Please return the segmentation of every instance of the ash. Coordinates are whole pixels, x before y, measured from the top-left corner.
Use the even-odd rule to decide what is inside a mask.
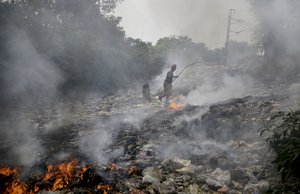
[[[258,132],[271,113],[280,110],[279,98],[275,96],[249,96],[231,99],[221,103],[199,106],[187,104],[180,110],[173,110],[154,99],[150,102],[145,101],[133,92],[127,92],[126,94],[103,97],[88,102],[69,105],[68,103],[60,104],[50,110],[41,109],[36,112],[31,112],[24,116],[27,120],[34,133],[34,139],[39,142],[41,148],[31,166],[23,166],[25,177],[34,172],[41,171],[51,164],[75,159],[84,164],[95,163],[98,175],[108,184],[113,186],[109,193],[234,193],[250,192],[265,193],[278,179],[270,160],[271,154],[263,138],[261,138]],[[14,160],[16,154],[7,153],[6,140],[1,138],[1,154],[6,157],[1,157],[1,163],[16,166],[22,165],[21,160]],[[69,193],[78,193],[78,189],[68,190]],[[59,192],[67,192],[63,190]]]

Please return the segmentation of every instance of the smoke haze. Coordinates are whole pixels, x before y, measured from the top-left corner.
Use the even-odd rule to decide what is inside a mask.
[[[7,42],[7,50],[10,60],[5,62],[4,65],[3,78],[5,87],[3,94],[9,96],[6,98],[16,98],[21,101],[25,104],[30,102],[33,103],[34,99],[40,99],[45,96],[49,99],[56,97],[59,85],[63,82],[63,77],[59,69],[58,69],[48,60],[44,56],[40,55],[34,47],[30,39],[26,34],[26,32],[14,27],[8,29],[10,36]]]
[[[96,124],[94,130],[83,136],[79,139],[79,145],[80,151],[92,161],[95,161],[98,165],[105,164],[106,164],[109,159],[117,157],[117,156],[122,154],[123,150],[123,148],[116,149],[111,152],[107,153],[105,151],[108,147],[110,145],[113,143],[113,135],[117,132],[111,127],[115,126],[111,123],[107,125],[104,125],[100,123]]]
[[[237,11],[235,17],[239,19],[247,20],[247,22],[236,25],[233,30],[237,31],[252,28],[254,27],[254,19],[249,10],[250,7],[247,1],[241,0],[192,0],[188,1],[180,0],[166,0],[162,1],[156,0],[147,1],[133,0],[127,0],[117,7],[116,14],[124,18],[121,24],[124,28],[128,36],[139,38],[155,43],[159,38],[174,35],[190,36],[195,42],[202,42],[206,44],[211,48],[221,47],[224,46],[225,40],[228,11],[230,9],[236,9]],[[237,40],[250,41],[251,32],[245,32],[236,37]],[[138,23],[139,28],[136,27]]]
[[[69,102],[75,100],[74,105],[78,99],[82,101],[92,93],[101,96],[114,92],[127,84],[129,80],[135,79],[133,68],[126,63],[130,57],[127,49],[131,48],[124,38],[124,33],[118,25],[118,19],[104,14],[114,7],[116,2],[103,2],[96,4],[91,1],[86,2],[78,1],[69,2],[61,0],[62,1],[18,1],[11,3],[7,1],[0,4],[1,13],[0,22],[1,29],[0,36],[1,43],[0,48],[0,99],[1,117],[0,121],[4,125],[0,125],[1,141],[5,146],[3,153],[10,153],[1,160],[12,160],[11,164],[20,165],[30,167],[40,161],[45,149],[53,149],[47,146],[44,150],[38,134],[51,141],[51,134],[56,134],[59,139],[63,133],[69,134],[63,126],[69,124],[67,120],[71,108],[59,107],[58,102],[65,101]],[[103,13],[98,9],[102,6]],[[106,137],[109,141],[109,133]]]
[[[149,82],[153,96],[162,90],[163,81],[172,64],[177,64],[176,75],[188,64],[197,59],[202,62],[187,69],[173,85],[175,95],[182,94],[187,96],[186,101],[192,105],[207,106],[230,99],[259,94],[248,92],[258,83],[264,88],[263,77],[273,73],[271,81],[277,79],[277,75],[299,74],[299,36],[300,32],[299,21],[299,14],[289,2],[277,0],[270,3],[270,11],[264,6],[254,6],[255,14],[266,29],[256,33],[264,47],[260,57],[251,48],[245,52],[240,50],[242,43],[231,50],[231,62],[227,67],[220,63],[223,49],[210,50],[203,44],[195,44],[189,39],[182,38],[184,42],[193,46],[172,46],[166,49],[163,44],[158,46],[168,51],[157,58],[151,59],[154,50],[149,49],[142,53],[137,51],[153,47],[146,44],[138,44],[125,38],[125,33],[119,25],[120,19],[100,13],[94,3],[86,4],[81,1],[71,4],[66,1],[57,1],[62,11],[57,14],[53,10],[44,7],[34,13],[31,8],[21,6],[11,10],[9,15],[13,20],[0,20],[1,29],[0,40],[4,43],[0,45],[0,108],[7,108],[1,114],[0,136],[5,148],[11,153],[6,157],[17,159],[19,165],[30,167],[40,160],[46,149],[38,137],[40,126],[33,127],[30,116],[26,114],[29,109],[40,114],[45,107],[50,111],[37,116],[40,120],[44,119],[46,123],[42,133],[46,136],[55,132],[68,133],[70,129],[63,128],[72,107],[53,107],[52,103],[58,100],[72,101],[80,99],[81,105],[93,98],[113,94],[138,81],[138,89],[145,82],[146,67],[155,67],[156,77]],[[241,0],[204,0],[140,1],[143,7],[133,7],[137,1],[127,0],[130,8],[126,8],[123,23],[127,36],[139,37],[147,41],[154,41],[165,36],[177,34],[192,37],[194,41],[206,43],[210,48],[222,47],[224,43],[227,20],[228,9],[233,8],[237,10],[235,16],[244,19],[253,20],[248,11],[248,4]],[[125,116],[114,118],[106,123],[95,121],[93,129],[78,137],[80,152],[90,159],[104,165],[111,157],[116,157],[123,153],[123,148],[119,148],[108,154],[104,151],[112,143],[117,132],[115,124],[124,121],[137,128],[141,128],[141,121],[151,114],[154,109],[132,109],[134,102],[128,101],[130,111],[124,110]],[[188,155],[189,145],[185,142],[175,143],[171,142],[159,148],[164,157]],[[208,141],[204,141],[198,150],[194,150],[197,155],[211,149],[231,150],[230,146]],[[299,84],[294,84],[287,89],[288,94],[293,94],[293,105],[297,104]],[[132,17],[129,23],[125,16],[128,12],[130,18],[139,13],[142,21],[150,26],[139,26]],[[278,49],[281,57],[278,63],[267,63],[261,66],[259,62],[277,55]],[[57,159],[65,159],[69,154],[63,152],[57,155]],[[240,40],[249,40],[249,33],[241,34]],[[131,34],[130,27],[126,27],[127,21],[129,26],[133,24],[135,33]],[[205,134],[197,133],[195,137],[205,137]],[[59,118],[50,118],[55,111]],[[135,88],[135,95],[140,95],[141,91]],[[164,67],[155,65],[163,60]],[[157,29],[161,32],[157,36],[153,31]],[[265,39],[271,31],[272,39]],[[243,44],[245,48],[250,48],[248,44]],[[179,118],[186,121],[192,118]],[[244,30],[247,26],[238,26]],[[120,111],[107,107],[111,111]],[[217,60],[208,61],[209,57]],[[202,117],[202,111],[197,117]],[[145,60],[148,56],[150,63]],[[122,13],[119,9],[116,14]],[[158,73],[162,68],[162,74]],[[112,106],[112,102],[106,102]]]
[[[203,78],[206,79],[206,80],[194,90],[189,93],[187,97],[187,100],[190,104],[195,105],[205,105],[212,104],[223,101],[233,98],[237,98],[242,97],[246,94],[247,88],[251,86],[249,82],[246,83],[246,79],[245,81],[244,78],[237,76],[231,76],[227,74],[225,74],[218,77],[216,78],[220,80],[214,80],[210,77]],[[219,84],[217,83],[215,82],[219,82]]]

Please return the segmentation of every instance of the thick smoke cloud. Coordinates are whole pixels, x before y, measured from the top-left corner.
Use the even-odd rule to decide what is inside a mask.
[[[0,48],[0,105],[1,113],[0,124],[1,148],[3,142],[5,149],[0,152],[6,155],[0,160],[17,161],[9,163],[29,167],[38,163],[48,147],[43,147],[44,143],[39,140],[41,135],[47,138],[47,133],[55,133],[57,129],[66,130],[59,133],[69,133],[66,128],[61,127],[66,124],[70,110],[65,103],[61,108],[58,102],[70,101],[79,99],[83,102],[91,94],[95,96],[106,95],[119,89],[126,85],[130,80],[134,80],[136,76],[127,62],[130,56],[127,51],[130,46],[126,41],[123,31],[118,25],[120,19],[107,15],[117,1],[112,2],[100,1],[102,13],[99,6],[92,1],[75,1],[71,2],[63,1],[17,1],[11,5],[8,1],[0,3],[0,25],[1,29],[0,36],[1,43]],[[58,119],[53,116],[58,112],[63,112]]]
[[[31,40],[26,33],[14,26],[10,26],[1,33],[9,33],[8,40],[4,42],[8,59],[1,64],[2,70],[1,74],[2,80],[1,99],[7,102],[14,101],[20,105],[16,112],[12,114],[9,110],[3,109],[1,120],[4,120],[0,126],[1,134],[1,141],[5,143],[6,147],[5,153],[9,153],[8,156],[2,159],[8,159],[10,164],[18,165],[22,165],[25,167],[31,167],[39,161],[44,151],[41,141],[37,138],[37,130],[28,121],[28,116],[26,116],[26,111],[29,108],[41,106],[43,103],[52,101],[57,97],[58,87],[62,83],[63,79],[61,72],[44,56],[43,56],[35,49]],[[6,118],[15,120],[13,122],[4,121]]]
[[[47,98],[52,91],[56,90],[60,96],[71,96],[76,99],[83,98],[90,93],[105,95],[126,86],[131,81],[142,76],[136,74],[142,66],[135,66],[131,65],[130,55],[129,51],[131,46],[127,41],[121,27],[118,26],[120,19],[107,14],[115,5],[117,1],[111,2],[101,1],[96,4],[91,1],[86,2],[80,1],[75,1],[71,4],[66,1],[62,0],[61,1],[37,2],[19,2],[15,4],[1,3],[1,8],[3,11],[3,15],[1,22],[1,40],[3,39],[0,58],[1,64],[1,77],[0,90],[4,92],[8,101],[18,94],[23,97],[30,94],[30,97]],[[101,7],[102,12],[98,9]]]
[[[11,98],[16,98],[24,103],[28,103],[29,102],[34,103],[34,99],[41,99],[45,97],[45,96],[50,99],[55,97],[57,93],[59,85],[63,82],[63,77],[61,71],[57,68],[45,57],[38,53],[38,52],[34,47],[32,42],[25,32],[17,28],[13,27],[8,29],[10,35],[7,44],[7,51],[9,56],[9,60],[4,63],[4,69],[2,73],[5,87],[4,90],[4,94]]]
[[[287,1],[276,0],[272,1],[251,1],[253,12],[257,18],[259,24],[258,25],[255,33],[255,37],[257,41],[257,45],[261,47],[261,51],[264,59],[264,63],[259,70],[261,75],[266,75],[270,77],[271,81],[280,82],[287,82],[295,81],[295,75],[299,73],[299,56],[298,54],[300,50],[299,43],[299,37],[300,27],[299,23],[300,17],[298,10],[300,5],[299,1]]]

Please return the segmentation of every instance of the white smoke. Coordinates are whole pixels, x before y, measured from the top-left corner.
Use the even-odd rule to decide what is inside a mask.
[[[7,151],[12,158],[17,158],[17,160],[11,162],[27,167],[31,167],[39,161],[44,151],[41,141],[37,138],[38,130],[32,124],[27,108],[32,107],[37,107],[46,102],[55,99],[59,85],[63,79],[61,74],[57,69],[54,64],[38,53],[38,50],[35,48],[27,34],[15,27],[11,27],[7,29],[4,29],[10,32],[9,40],[7,44],[7,53],[11,55],[10,60],[4,62],[5,69],[4,67],[3,79],[6,87],[3,94],[9,98],[17,100],[22,103],[22,107],[19,107],[18,112],[10,116],[10,121],[15,120],[6,125],[0,126],[2,137],[6,143]],[[40,101],[36,101],[39,96]]]
[[[7,124],[1,127],[6,127],[6,131],[2,131],[2,133],[5,138],[1,137],[1,141],[5,144],[7,148],[8,158],[4,158],[7,159],[13,158],[15,159],[8,162],[11,164],[21,165],[27,168],[29,168],[36,164],[41,158],[44,152],[44,148],[41,143],[38,139],[36,131],[34,128],[32,128],[24,118],[20,117],[15,117],[16,123],[13,124],[9,123],[7,127]]]
[[[55,66],[56,65],[52,63],[44,57],[40,55],[25,32],[21,31],[16,28],[10,28],[10,34],[11,34],[9,42],[7,46],[9,52],[11,56],[11,60],[6,63],[7,68],[5,69],[4,78],[5,83],[7,87],[7,95],[14,97],[22,96],[22,100],[25,98],[30,101],[30,97],[31,98],[37,97],[31,95],[45,96],[49,99],[55,97],[59,84],[64,80],[60,72]],[[37,93],[34,91],[40,91]]]
[[[243,78],[238,76],[234,77],[227,74],[225,74],[221,77],[213,78],[207,78],[207,80],[205,80],[203,84],[199,85],[196,89],[190,92],[187,97],[187,101],[191,104],[194,105],[206,105],[213,104],[218,102],[227,100],[233,98],[238,98],[243,96],[246,92],[246,87],[244,86],[248,85],[245,83]],[[216,80],[213,80],[218,78],[221,83],[217,85],[214,84]]]
[[[114,129],[112,126],[112,122],[111,125],[104,125],[103,123],[99,123],[95,125],[94,130],[91,131],[86,133],[79,137],[79,147],[80,151],[84,154],[91,160],[97,162],[98,165],[105,164],[109,159],[113,157],[117,157],[118,155],[122,154],[123,150],[123,148],[116,149],[111,152],[107,152],[105,151],[109,148],[107,147],[113,143],[113,137]]]

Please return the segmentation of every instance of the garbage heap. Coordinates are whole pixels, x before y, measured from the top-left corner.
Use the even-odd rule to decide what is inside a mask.
[[[84,106],[76,107],[76,111],[71,111],[61,123],[58,115],[54,121],[41,112],[31,119],[32,124],[39,132],[38,136],[45,147],[45,151],[34,168],[39,170],[49,164],[63,160],[76,159],[81,164],[94,163],[93,169],[100,181],[95,183],[93,188],[71,187],[63,185],[51,193],[129,193],[134,194],[153,193],[189,193],[193,194],[212,193],[265,193],[277,183],[278,177],[270,161],[271,153],[263,138],[259,134],[259,130],[269,118],[270,114],[278,110],[280,106],[275,97],[258,97],[250,96],[231,100],[210,106],[193,106],[187,104],[175,110],[156,101],[144,102],[141,98],[133,96],[127,96],[127,98],[107,97]],[[112,141],[99,147],[100,143],[105,140],[96,138],[106,136]],[[49,193],[46,186],[44,190],[30,190],[34,193]],[[95,189],[97,184],[106,185],[105,189]],[[98,152],[87,151],[86,147],[94,147]],[[4,191],[6,183],[0,187]],[[1,159],[7,163],[12,161]],[[81,140],[89,137],[85,142]],[[105,128],[105,132],[99,129]],[[61,154],[62,150],[67,154]],[[97,143],[91,144],[92,140]],[[30,188],[35,188],[31,184]]]

